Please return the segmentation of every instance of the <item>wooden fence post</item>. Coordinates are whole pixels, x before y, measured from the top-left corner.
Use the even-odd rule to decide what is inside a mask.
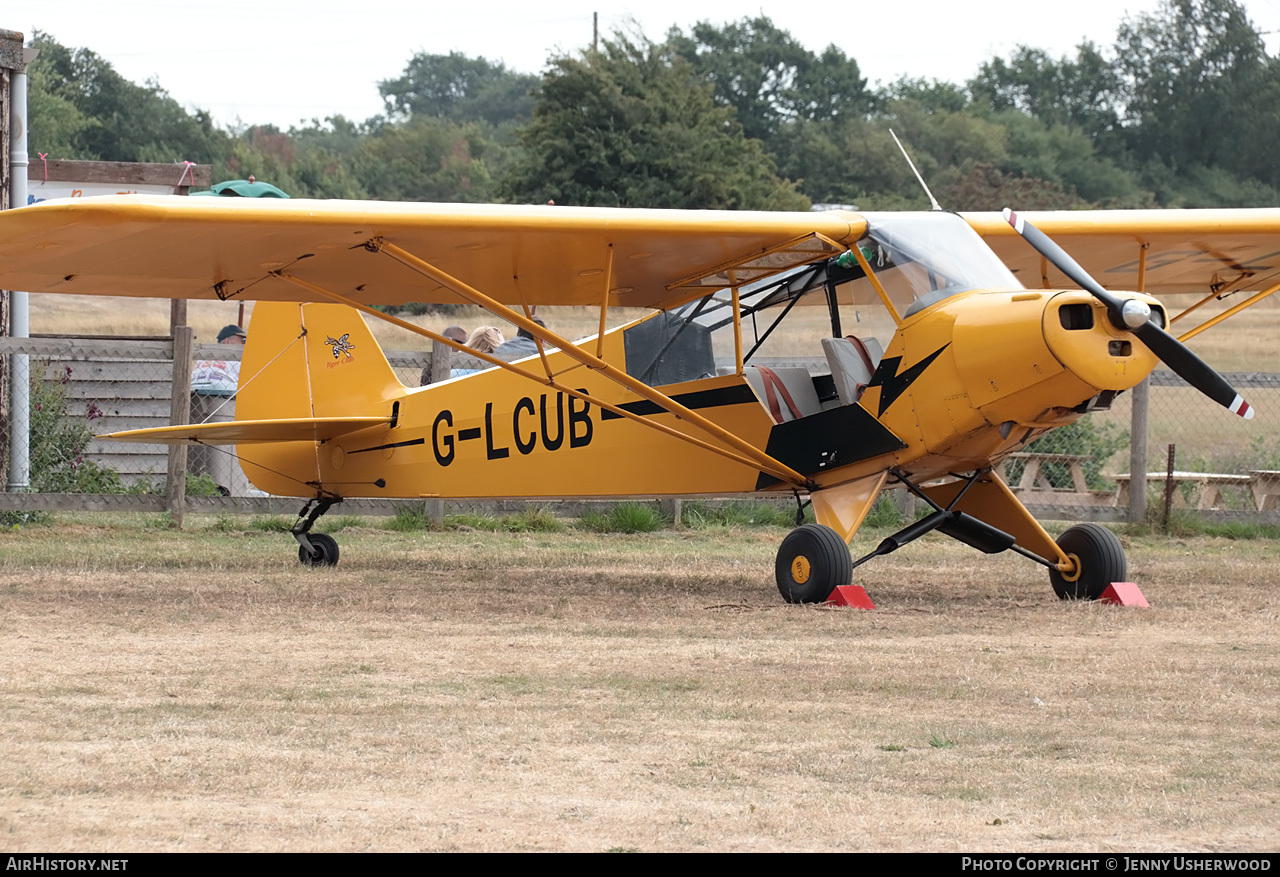
[[[454,349],[438,341],[433,340],[431,353],[430,380],[422,380],[422,384],[443,382],[451,377],[452,365],[455,354]]]

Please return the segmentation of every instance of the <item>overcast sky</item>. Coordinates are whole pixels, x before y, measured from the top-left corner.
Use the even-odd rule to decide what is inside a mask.
[[[0,12],[0,27],[29,34],[38,28],[70,47],[87,47],[108,59],[123,76],[141,83],[153,78],[184,106],[208,109],[220,125],[271,123],[284,127],[337,114],[361,121],[382,111],[377,82],[398,76],[414,52],[445,53],[452,51],[503,61],[516,71],[539,72],[552,54],[576,52],[591,43],[592,5],[545,0],[434,3],[429,0],[379,0],[366,5],[346,0],[225,0],[219,3],[175,4],[170,0],[56,0],[47,4],[19,4]],[[1110,47],[1122,18],[1157,9],[1158,0],[1073,0],[1050,3],[1021,0],[916,0],[871,4],[767,3],[755,7],[721,0],[649,0],[643,3],[598,6],[602,34],[633,24],[657,40],[674,24],[686,29],[700,19],[721,24],[761,13],[816,52],[833,42],[856,60],[871,83],[888,82],[904,75],[964,82],[992,55],[1008,55],[1019,43],[1042,48],[1057,56],[1074,53],[1074,46],[1086,39]],[[1280,0],[1250,0],[1245,4],[1255,25],[1266,32],[1280,32]],[[1268,49],[1275,54],[1280,33],[1268,33]]]

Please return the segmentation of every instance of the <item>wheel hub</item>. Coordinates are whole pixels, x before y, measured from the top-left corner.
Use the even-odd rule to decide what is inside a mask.
[[[1059,574],[1064,581],[1071,582],[1075,582],[1079,580],[1082,572],[1082,565],[1077,555],[1073,554],[1067,554],[1067,559],[1072,563],[1072,569],[1068,571],[1059,571]]]
[[[797,584],[803,584],[807,582],[811,574],[811,565],[807,557],[800,555],[793,560],[791,567],[791,573],[794,580]]]

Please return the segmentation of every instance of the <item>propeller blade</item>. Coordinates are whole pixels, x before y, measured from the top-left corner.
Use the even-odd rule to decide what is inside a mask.
[[[1009,208],[1005,208],[1002,213],[1006,221],[1035,249],[1060,271],[1080,287],[1089,292],[1106,305],[1114,317],[1118,317],[1122,306],[1121,302],[1099,284],[1064,250],[1053,240]],[[1129,328],[1121,324],[1119,328]]]
[[[1231,411],[1246,419],[1253,419],[1254,410],[1233,387],[1214,370],[1181,342],[1153,322],[1148,322],[1132,331],[1149,349],[1182,378],[1209,398]]]
[[[1192,386],[1211,399],[1241,417],[1251,420],[1255,410],[1215,371],[1188,348],[1158,325],[1149,320],[1135,327],[1127,325],[1124,317],[1125,303],[1102,287],[1064,250],[1045,234],[1010,209],[1004,208],[1003,217],[1028,243],[1072,281],[1093,295],[1106,306],[1113,323],[1118,328],[1132,332],[1164,363]]]

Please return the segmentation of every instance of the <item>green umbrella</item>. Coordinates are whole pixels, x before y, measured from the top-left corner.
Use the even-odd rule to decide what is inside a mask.
[[[257,181],[252,176],[247,180],[234,180],[226,181],[213,185],[210,191],[191,193],[200,196],[225,196],[290,198],[288,194],[271,184]]]

